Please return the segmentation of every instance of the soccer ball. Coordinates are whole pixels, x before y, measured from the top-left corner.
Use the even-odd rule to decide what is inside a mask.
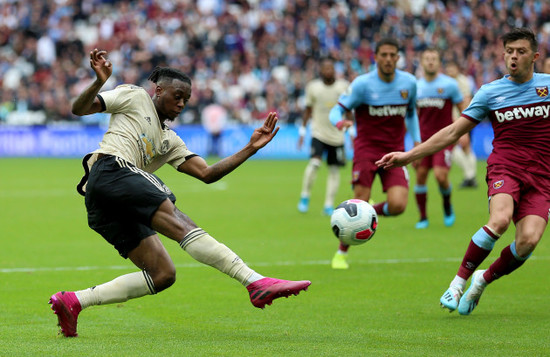
[[[344,244],[349,245],[358,245],[363,244],[372,238],[376,231],[378,220],[377,214],[373,206],[366,202],[358,199],[351,199],[343,202],[336,207],[331,217],[331,224],[332,230],[337,238]]]

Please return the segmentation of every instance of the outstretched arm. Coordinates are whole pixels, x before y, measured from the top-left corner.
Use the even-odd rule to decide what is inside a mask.
[[[99,99],[96,97],[102,87],[112,73],[112,63],[105,58],[107,52],[95,49],[90,52],[90,65],[96,74],[96,80],[81,93],[73,102],[72,109],[73,114],[81,116],[100,112],[102,108]]]
[[[221,160],[214,164],[209,166],[203,158],[196,156],[184,162],[178,167],[178,171],[188,174],[206,183],[212,183],[217,181],[234,170],[245,161],[270,142],[279,130],[276,126],[278,119],[277,114],[271,111],[264,122],[263,126],[254,130],[249,142],[241,150],[234,154]]]
[[[387,169],[398,166],[404,166],[411,162],[433,154],[454,143],[464,134],[472,130],[477,124],[463,117],[461,117],[454,122],[436,133],[426,141],[406,152],[392,152],[385,155],[375,163],[380,167]]]

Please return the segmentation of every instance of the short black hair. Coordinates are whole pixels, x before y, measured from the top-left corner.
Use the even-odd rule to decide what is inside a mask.
[[[441,53],[439,49],[435,47],[431,46],[429,46],[424,49],[421,54],[422,55],[427,52],[435,52],[441,60]]]
[[[167,78],[179,80],[188,84],[191,85],[191,80],[189,76],[182,72],[176,69],[167,67],[162,67],[156,66],[152,72],[147,79],[156,84],[160,81]]]
[[[394,46],[398,51],[399,49],[399,44],[397,40],[393,38],[383,38],[377,43],[375,49],[375,53],[378,53],[379,49],[384,45],[389,45]]]
[[[524,39],[529,41],[531,48],[533,52],[538,52],[538,42],[534,33],[531,29],[526,27],[520,28],[515,28],[510,31],[501,37],[504,47],[510,42]]]

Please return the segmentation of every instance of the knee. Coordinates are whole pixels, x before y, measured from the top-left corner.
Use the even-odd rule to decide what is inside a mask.
[[[505,217],[498,217],[492,220],[491,219],[490,227],[495,230],[498,234],[504,234],[510,225],[510,219]]]
[[[536,231],[527,229],[527,231],[523,231],[520,236],[516,240],[516,250],[517,254],[521,257],[526,257],[534,251],[540,240],[540,236]]]
[[[155,287],[157,293],[168,288],[174,284],[176,280],[176,271],[173,265],[172,267],[164,269],[153,274],[152,273],[152,277]]]
[[[442,173],[435,175],[436,180],[440,188],[447,189],[448,189],[449,185],[448,179],[448,175],[445,173]]]
[[[405,211],[407,203],[406,201],[400,201],[398,202],[394,202],[388,203],[388,210],[390,214],[390,215],[394,216],[402,214]]]
[[[491,228],[499,234],[503,234],[508,228],[511,222],[511,217],[507,217],[506,215],[497,215],[493,217],[492,216],[489,225]]]
[[[309,164],[312,168],[317,169],[321,166],[322,161],[321,158],[315,157],[311,157],[309,161]]]

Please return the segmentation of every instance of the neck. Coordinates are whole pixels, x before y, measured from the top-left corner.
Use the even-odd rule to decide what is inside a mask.
[[[389,83],[393,81],[395,77],[395,72],[394,72],[390,74],[385,74],[378,70],[378,74],[380,79],[385,82]]]
[[[426,81],[430,82],[434,80],[437,76],[437,73],[430,73],[432,74],[425,73],[425,77],[424,75]]]
[[[520,84],[525,83],[529,81],[533,78],[533,72],[531,72],[523,76],[513,76],[511,75],[507,78],[510,80],[516,83]]]
[[[324,84],[329,85],[333,84],[335,82],[335,78],[323,78],[322,80]]]

